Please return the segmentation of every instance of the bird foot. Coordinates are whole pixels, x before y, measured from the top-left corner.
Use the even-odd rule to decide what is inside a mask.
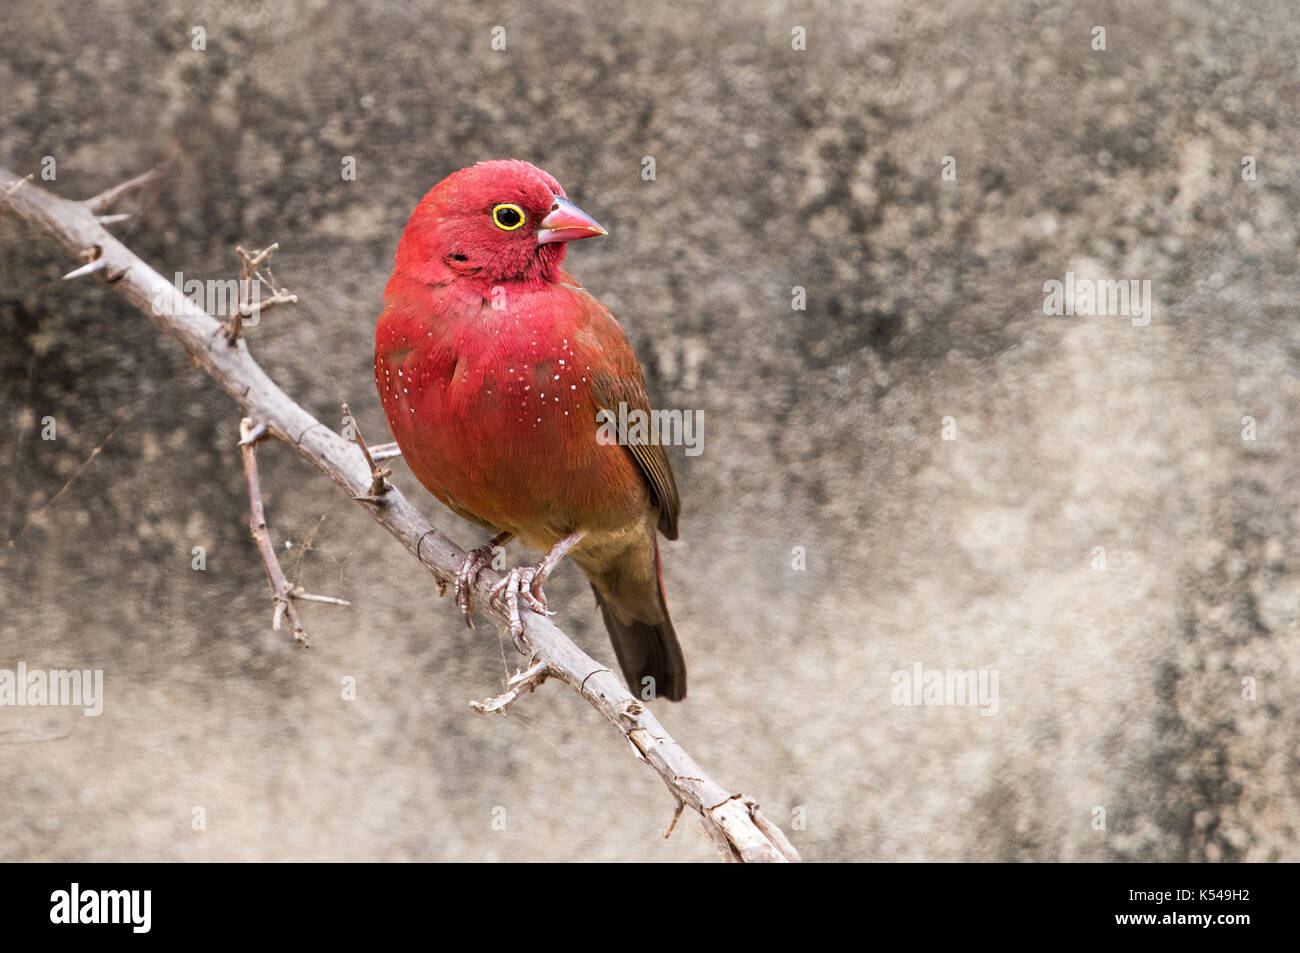
[[[543,584],[565,555],[580,541],[582,533],[574,532],[561,539],[543,558],[536,567],[515,567],[491,591],[489,600],[500,608],[503,603],[508,616],[512,639],[518,652],[526,652],[521,642],[524,629],[519,608],[520,598],[533,610],[544,615],[554,615],[548,609],[545,595],[542,588]]]
[[[468,627],[473,629],[471,594],[477,582],[478,576],[482,569],[490,563],[498,547],[503,545],[511,539],[512,533],[500,533],[486,543],[468,552],[457,575],[455,583],[455,597],[457,606],[462,612]]]
[[[532,610],[545,615],[550,615],[542,587],[545,577],[542,572],[542,566],[534,567],[515,567],[491,590],[490,599],[493,604],[504,607],[508,615],[510,631],[516,649],[522,653],[526,651],[521,642],[524,629],[519,606],[521,598]]]

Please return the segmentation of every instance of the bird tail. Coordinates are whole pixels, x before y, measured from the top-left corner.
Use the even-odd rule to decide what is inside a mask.
[[[677,702],[685,697],[687,687],[685,660],[672,623],[665,600],[657,541],[653,541],[654,550],[653,575],[628,571],[627,561],[637,559],[632,553],[602,573],[587,572],[623,674],[634,694],[641,695],[648,687],[654,696]]]

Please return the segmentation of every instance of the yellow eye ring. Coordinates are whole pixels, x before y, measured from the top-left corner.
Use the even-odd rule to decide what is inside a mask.
[[[495,224],[504,231],[512,231],[522,227],[525,223],[526,218],[523,210],[517,205],[509,203],[505,203],[495,206],[492,210],[492,217]]]

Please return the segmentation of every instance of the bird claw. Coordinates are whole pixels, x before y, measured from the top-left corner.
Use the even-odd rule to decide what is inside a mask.
[[[490,601],[499,608],[503,604],[508,615],[511,636],[517,651],[524,653],[525,649],[521,641],[524,631],[519,605],[521,598],[533,610],[544,615],[554,615],[548,608],[542,587],[545,577],[540,567],[517,567],[510,570],[491,590]]]
[[[471,594],[476,584],[479,573],[491,560],[494,548],[497,543],[493,540],[468,552],[457,574],[455,582],[455,597],[457,606],[462,613],[469,628],[473,629]]]
[[[520,599],[532,610],[543,615],[555,615],[548,608],[543,584],[560,561],[581,539],[581,534],[574,532],[560,540],[536,566],[512,568],[489,592],[489,603],[507,613],[512,639],[518,651],[525,653],[522,641],[524,628],[520,612]],[[465,616],[467,624],[472,628],[470,595],[475,587],[479,573],[493,557],[498,547],[506,544],[515,534],[504,530],[487,543],[468,553],[457,575],[455,592],[457,604]]]

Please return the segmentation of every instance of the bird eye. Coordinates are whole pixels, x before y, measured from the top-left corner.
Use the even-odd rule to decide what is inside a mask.
[[[492,210],[493,222],[500,228],[507,231],[516,230],[524,224],[525,218],[523,210],[517,205],[506,203],[495,206]]]

